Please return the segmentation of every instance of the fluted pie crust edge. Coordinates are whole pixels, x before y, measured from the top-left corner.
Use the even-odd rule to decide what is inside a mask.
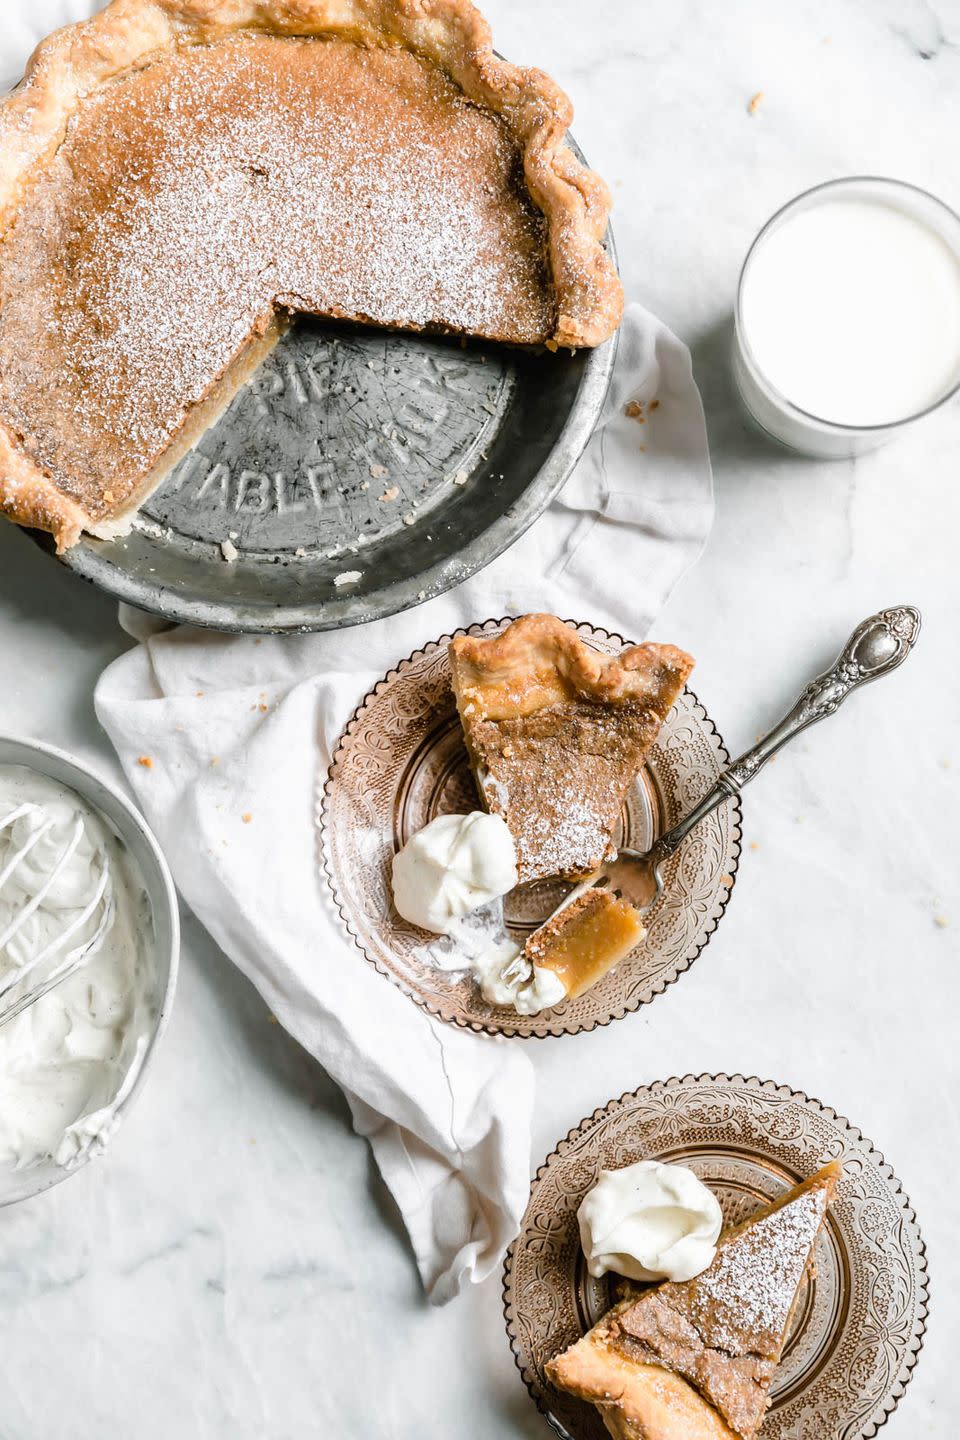
[[[692,657],[676,646],[647,643],[629,646],[616,655],[607,655],[586,644],[572,628],[556,616],[533,612],[514,621],[499,635],[492,637],[467,634],[454,638],[449,648],[461,717],[500,720],[526,716],[559,704],[577,694],[599,703],[618,705],[637,700],[658,706],[665,715],[695,666]]]

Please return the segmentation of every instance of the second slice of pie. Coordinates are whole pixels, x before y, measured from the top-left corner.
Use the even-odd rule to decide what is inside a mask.
[[[689,655],[672,645],[648,644],[629,647],[617,656],[604,655],[586,644],[571,627],[552,615],[530,614],[512,623],[502,634],[493,637],[461,636],[451,641],[450,658],[454,689],[471,763],[486,807],[506,821],[516,842],[520,883],[551,877],[574,879],[591,873],[615,853],[613,838],[626,794],[695,664]]]
[[[694,1279],[680,1283],[666,1282],[615,1306],[589,1333],[547,1365],[547,1376],[559,1387],[596,1405],[609,1432],[618,1440],[755,1440],[768,1406],[770,1385],[782,1354],[803,1281],[812,1268],[814,1246],[842,1171],[836,1160],[722,1236],[713,1263]]]

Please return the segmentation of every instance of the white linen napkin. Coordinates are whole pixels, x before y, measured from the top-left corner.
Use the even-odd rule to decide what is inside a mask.
[[[686,348],[650,314],[633,305],[623,325],[618,364],[602,422],[563,494],[513,548],[456,590],[395,618],[331,633],[287,638],[237,637],[184,628],[163,631],[139,612],[127,611],[123,620],[143,642],[108,668],[97,687],[96,708],[147,818],[157,832],[183,897],[224,950],[256,985],[273,1013],[345,1090],[357,1132],[366,1136],[405,1220],[427,1293],[438,1304],[454,1295],[465,1279],[482,1280],[498,1265],[519,1224],[528,1192],[533,1070],[523,1044],[478,1036],[432,1020],[364,961],[340,928],[318,867],[314,804],[339,734],[354,707],[381,674],[422,644],[478,619],[542,609],[603,624],[635,640],[644,634],[675,582],[699,554],[712,522],[712,487],[703,415]],[[624,412],[630,400],[642,403],[645,424]]]

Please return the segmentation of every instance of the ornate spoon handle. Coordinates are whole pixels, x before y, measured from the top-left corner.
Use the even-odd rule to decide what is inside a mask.
[[[695,825],[726,799],[739,795],[743,787],[756,776],[767,760],[802,731],[835,712],[853,690],[890,673],[907,658],[920,632],[921,616],[916,607],[903,606],[887,609],[863,621],[855,630],[833,666],[809,682],[788,714],[753,746],[727,767],[711,789],[688,815],[656,841],[648,858],[656,864],[672,854]]]

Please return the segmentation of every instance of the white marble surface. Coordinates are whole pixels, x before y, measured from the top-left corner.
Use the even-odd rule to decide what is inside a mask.
[[[960,410],[954,405],[891,448],[847,465],[785,459],[748,431],[733,402],[726,360],[730,304],[739,261],[755,229],[784,198],[823,178],[856,171],[898,174],[960,203],[955,144],[960,127],[960,10],[907,0],[733,0],[714,6],[696,0],[486,1],[501,50],[551,70],[577,101],[577,138],[615,187],[617,236],[628,292],[656,310],[691,343],[707,407],[717,478],[718,519],[706,557],[679,587],[656,632],[698,654],[697,688],[732,748],[743,746],[783,709],[809,668],[828,660],[858,618],[886,603],[908,601],[924,610],[924,636],[910,664],[780,758],[747,795],[745,856],[726,920],[695,969],[646,1011],[590,1035],[535,1046],[539,1093],[532,1162],[593,1107],[650,1079],[688,1071],[741,1070],[797,1085],[852,1118],[887,1154],[916,1206],[928,1245],[934,1291],[930,1330],[915,1378],[888,1431],[892,1440],[953,1436],[960,1416],[960,1382],[951,1343],[960,1329],[956,1156],[960,1135],[956,1025],[960,1005],[957,810],[960,758],[957,646]],[[503,1333],[497,1280],[437,1312],[425,1306],[402,1232],[335,1089],[269,1019],[255,994],[186,916],[182,981],[172,1025],[149,1086],[107,1159],[46,1196],[0,1214],[0,1432],[6,1440],[90,1440],[122,1435],[285,1440],[312,1434],[400,1439],[547,1434],[516,1375]],[[109,601],[75,582],[10,528],[0,527],[0,726],[62,744],[113,769],[90,699],[96,674],[126,644]],[[19,67],[17,14],[29,15],[29,0],[4,0],[0,73]]]

